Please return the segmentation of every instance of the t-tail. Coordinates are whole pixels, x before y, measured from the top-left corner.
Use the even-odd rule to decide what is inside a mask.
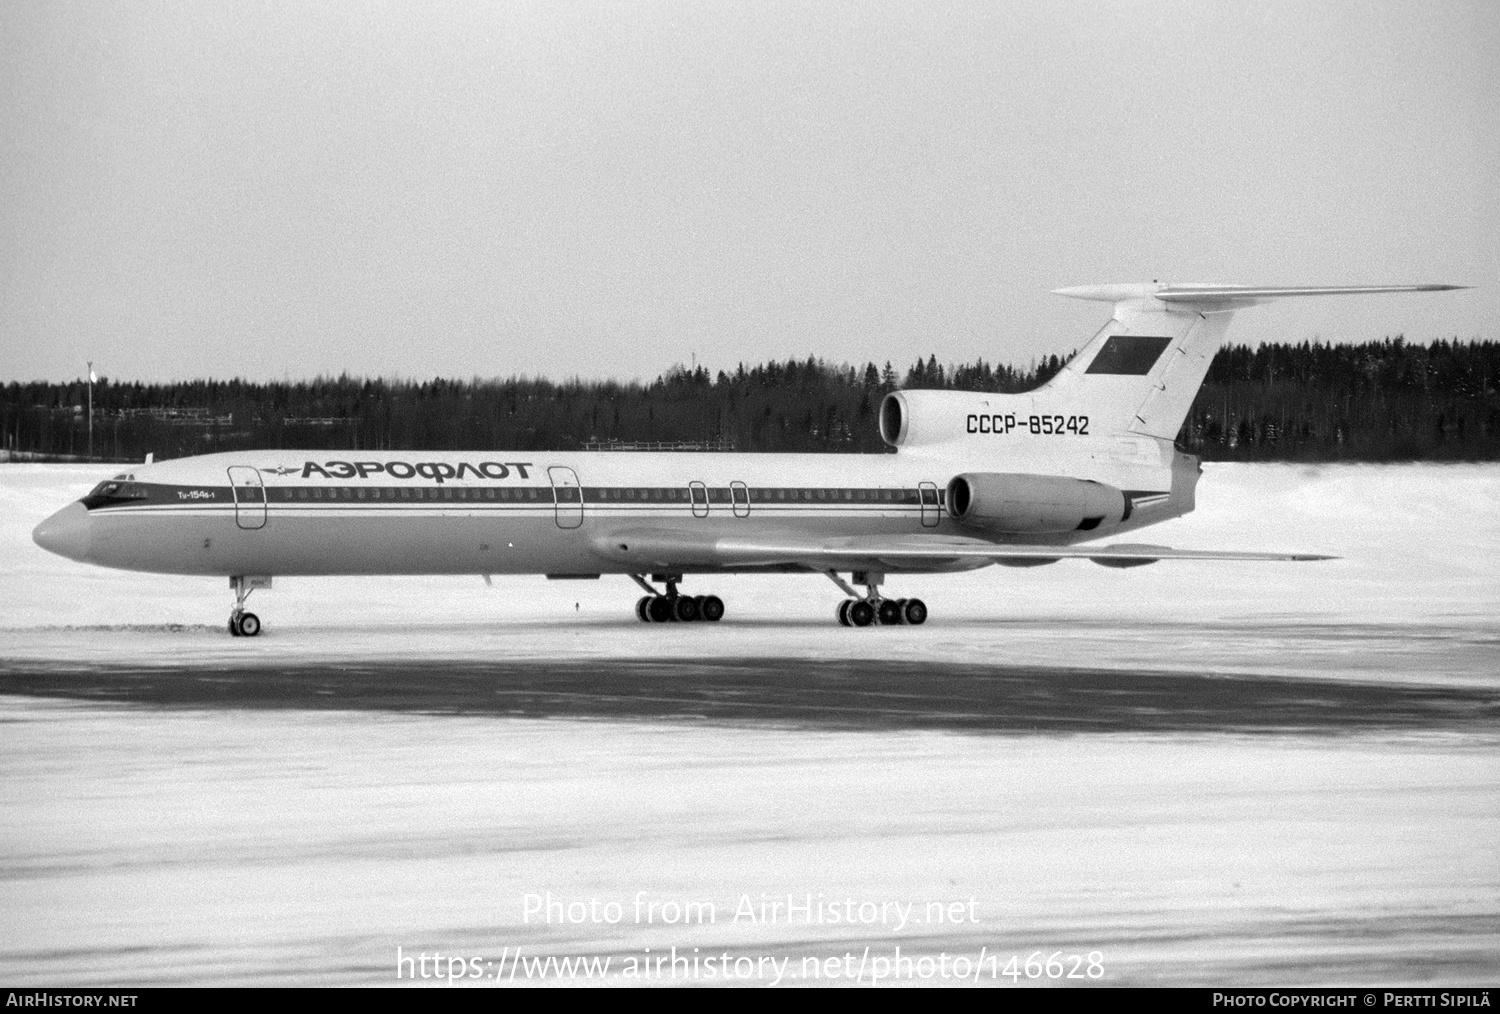
[[[883,438],[902,453],[932,460],[934,471],[953,469],[947,497],[950,513],[962,523],[980,524],[990,515],[1002,519],[995,530],[1010,536],[1064,532],[1072,538],[1141,527],[1192,511],[1199,459],[1176,450],[1174,443],[1236,310],[1277,299],[1301,296],[1443,291],[1464,287],[1444,284],[1340,287],[1268,287],[1150,283],[1056,289],[1060,295],[1114,303],[1113,317],[1047,384],[1023,394],[915,390],[892,392],[881,405],[880,426]]]
[[[1030,393],[1017,395],[921,390],[893,392],[882,405],[879,425],[885,441],[905,452],[1055,462],[1097,460],[1097,452],[1084,446],[1104,439],[1129,451],[1130,440],[1160,443],[1169,451],[1187,415],[1235,311],[1272,300],[1302,296],[1444,291],[1466,287],[1444,284],[1326,287],[1257,287],[1226,285],[1149,283],[1085,286],[1054,290],[1060,295],[1115,303],[1113,317],[1050,381]]]
[[[1221,343],[1230,318],[1236,310],[1277,299],[1305,296],[1442,291],[1463,287],[1443,284],[1339,287],[1256,287],[1223,285],[1154,283],[1073,287],[1054,290],[1060,295],[1115,303],[1113,318],[1037,393],[1051,408],[1078,406],[1108,430],[1142,434],[1169,441],[1175,440]]]

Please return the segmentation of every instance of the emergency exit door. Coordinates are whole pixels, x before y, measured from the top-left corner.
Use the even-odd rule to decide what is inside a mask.
[[[941,515],[941,506],[939,492],[935,484],[931,482],[920,482],[919,487],[919,494],[921,506],[921,524],[925,527],[936,527],[939,523]]]
[[[560,528],[571,529],[580,527],[583,521],[583,502],[578,478],[571,468],[560,466],[549,467],[548,472],[554,491],[556,525]]]

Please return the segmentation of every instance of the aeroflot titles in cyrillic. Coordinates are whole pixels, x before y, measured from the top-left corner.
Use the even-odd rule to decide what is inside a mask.
[[[372,474],[382,473],[397,479],[424,478],[441,484],[448,479],[464,479],[467,473],[478,480],[501,480],[509,478],[513,469],[521,479],[528,479],[532,462],[502,462],[486,461],[475,465],[465,461],[456,465],[446,462],[422,462],[414,464],[401,461],[378,462],[364,461],[359,462],[329,461],[322,465],[309,461],[302,468],[301,477],[305,479],[314,475],[334,479],[366,478]]]

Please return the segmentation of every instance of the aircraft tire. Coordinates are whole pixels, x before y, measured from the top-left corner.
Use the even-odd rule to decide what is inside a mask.
[[[647,612],[647,608],[650,601],[651,596],[642,596],[637,602],[635,608],[635,613],[639,621],[644,623],[651,622]]]
[[[877,613],[880,625],[897,625],[902,622],[903,604],[900,600],[885,599],[881,601]]]
[[[236,624],[241,636],[248,637],[255,637],[261,632],[261,623],[255,613],[246,612],[239,616]]]
[[[700,619],[710,622],[718,622],[724,614],[725,608],[721,599],[717,596],[709,595],[702,598],[699,610]]]
[[[658,623],[670,622],[673,618],[672,601],[665,596],[655,596],[650,598],[647,608],[647,614],[651,622]]]
[[[853,604],[851,600],[847,599],[839,602],[836,612],[837,618],[840,625],[848,627],[852,625],[849,616],[849,607]]]
[[[231,616],[228,622],[228,628],[231,635],[236,637],[241,636],[237,624],[237,617]]]
[[[903,612],[905,623],[912,625],[921,625],[927,619],[928,611],[922,600],[914,598],[905,601]]]
[[[847,611],[847,615],[851,624],[857,627],[868,627],[875,619],[875,608],[866,600],[856,600],[851,603]]]
[[[689,596],[678,596],[673,603],[673,618],[679,622],[691,622],[700,618],[696,598]]]

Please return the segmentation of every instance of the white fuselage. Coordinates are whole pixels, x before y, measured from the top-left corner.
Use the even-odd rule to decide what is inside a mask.
[[[63,555],[104,566],[165,573],[235,575],[534,573],[577,575],[631,572],[642,568],[601,553],[598,545],[614,531],[655,529],[697,540],[721,537],[959,535],[1006,542],[1076,542],[1139,527],[1191,510],[1191,487],[1183,467],[1152,468],[1154,489],[1129,520],[1064,539],[989,535],[956,523],[946,510],[945,487],[954,474],[983,463],[970,454],[764,454],[585,452],[341,452],[284,450],[229,452],[134,467],[44,524],[51,541],[37,540]],[[706,560],[676,570],[749,569],[717,566]]]

